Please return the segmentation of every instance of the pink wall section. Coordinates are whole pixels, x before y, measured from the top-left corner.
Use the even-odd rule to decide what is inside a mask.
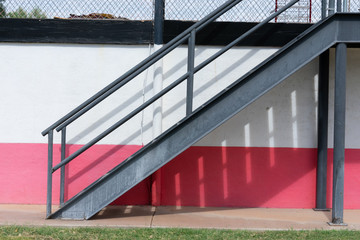
[[[0,144],[0,203],[25,204],[45,204],[46,200],[47,172],[47,144]],[[142,146],[129,146],[99,145],[91,148],[85,153],[74,160],[70,164],[67,168],[65,194],[65,198],[68,199],[97,179],[141,147]],[[150,181],[147,179],[114,202],[117,204],[126,204],[145,205],[150,204]],[[59,204],[59,171],[57,171],[53,178],[53,204]],[[60,156],[60,145],[54,145],[54,156],[55,164],[59,162]],[[73,152],[82,146],[77,145],[75,146],[69,146],[69,152]]]
[[[301,208],[311,208],[315,207],[316,173],[316,149],[298,148],[222,147],[191,147],[157,172],[114,202],[113,204],[158,205],[252,207]],[[44,204],[46,199],[47,144],[0,144],[0,203]],[[112,168],[141,147],[140,146],[98,145],[76,159],[67,167],[66,184],[66,199],[71,197]],[[345,182],[345,208],[360,208],[360,149],[346,149]],[[58,203],[59,173],[54,175],[54,203]],[[332,161],[329,160],[328,172],[328,192],[331,192],[331,183]],[[59,145],[54,146],[54,158],[59,160]],[[75,145],[68,148],[68,152],[73,152],[81,146]],[[331,206],[331,197],[328,193],[328,206]],[[330,160],[333,152],[329,151]]]
[[[157,195],[158,205],[208,206],[247,207],[292,208],[314,208],[316,199],[316,164],[317,150],[308,148],[292,148],[232,147],[192,147],[162,168],[157,176],[160,180],[161,190]],[[344,191],[346,209],[360,209],[360,149],[345,149],[345,186]],[[328,186],[327,205],[331,209],[332,163],[332,150],[329,150],[328,159]]]
[[[205,206],[250,207],[301,208],[311,208],[315,205],[316,151],[312,149],[266,148],[246,147],[192,147],[173,162],[163,168],[161,174],[162,179],[167,179],[162,182],[161,205],[168,205]]]

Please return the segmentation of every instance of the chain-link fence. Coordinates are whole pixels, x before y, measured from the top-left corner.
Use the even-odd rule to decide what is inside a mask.
[[[0,17],[5,18],[47,18],[84,19],[104,19],[153,20],[154,12],[154,0],[0,0]],[[228,12],[219,18],[218,21],[247,22],[259,22],[289,2],[291,0],[244,0],[239,4]],[[196,21],[202,18],[225,2],[227,0],[165,0],[165,19],[170,20]],[[299,2],[278,17],[274,22],[291,22],[310,23],[319,21],[321,17],[321,0],[300,0]],[[360,6],[360,0],[346,0],[347,11],[352,12],[359,12]]]
[[[218,21],[249,22],[260,22],[272,13],[278,10],[287,4],[291,0],[260,0],[256,1],[243,1],[218,19]],[[166,19],[175,20],[198,20],[200,19],[225,2],[227,0],[209,1],[205,2],[201,1],[170,0],[166,2]],[[300,1],[281,15],[274,21],[279,22],[300,22],[305,23],[318,21],[321,17],[321,0],[300,0]]]
[[[360,0],[347,0],[346,8],[345,11],[350,12],[360,12]]]
[[[112,19],[145,20],[153,20],[153,0],[0,0],[0,4],[2,4],[2,13],[0,13],[0,17],[15,18],[44,18],[51,19],[55,18],[78,19]]]

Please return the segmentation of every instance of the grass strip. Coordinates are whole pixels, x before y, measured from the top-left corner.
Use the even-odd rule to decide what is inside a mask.
[[[328,240],[337,239],[360,239],[360,231],[342,230],[325,230],[303,231],[296,231],[292,230],[284,231],[255,231],[233,230],[198,229],[156,228],[98,228],[91,227],[71,228],[49,227],[35,227],[13,226],[0,226],[0,239],[80,239],[93,240],[128,239],[189,239],[193,240],[198,239],[269,239],[314,239],[319,240],[324,239]]]

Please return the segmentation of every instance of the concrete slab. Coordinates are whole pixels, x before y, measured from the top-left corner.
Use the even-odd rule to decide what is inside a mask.
[[[347,227],[331,227],[326,223],[331,220],[331,212],[316,212],[311,209],[280,209],[258,208],[194,208],[188,207],[184,208],[168,207],[157,207],[152,226],[156,227],[205,228],[236,229],[265,230],[285,230],[290,229],[299,230],[304,229],[308,230],[315,229],[356,229],[360,230],[360,217],[359,219],[360,210],[349,210],[345,211],[344,219],[348,225]]]
[[[151,206],[109,206],[105,208],[90,220],[78,221],[80,220],[67,220],[51,219],[47,220],[45,219],[46,213],[46,206],[41,205],[0,205],[0,225],[14,225],[37,226],[53,226],[76,227],[88,226],[91,227],[150,227],[155,208]]]
[[[330,226],[326,223],[331,220],[331,212],[321,212],[310,209],[276,209],[254,208],[209,208],[187,207],[170,207],[162,206],[158,207],[146,206],[109,206],[105,208],[90,220],[84,221],[62,220],[45,220],[46,207],[42,205],[16,205],[0,204],[0,225],[48,226],[77,227],[141,227],[145,228],[156,227],[163,228],[167,227],[186,228],[205,228],[228,229],[269,230],[285,230],[292,229],[296,230],[305,229],[351,229],[360,230],[360,210],[345,210],[344,215],[344,219],[348,226],[338,227]]]

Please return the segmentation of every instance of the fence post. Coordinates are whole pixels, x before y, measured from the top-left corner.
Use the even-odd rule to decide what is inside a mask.
[[[329,16],[335,13],[335,0],[329,0],[329,4],[328,13]]]
[[[327,3],[327,0],[322,0],[321,11],[321,17],[322,19],[326,18]]]
[[[155,0],[155,4],[154,27],[154,53],[163,47],[163,38],[164,20],[164,16],[165,0]],[[162,133],[162,105],[161,100],[159,100],[153,103],[153,138],[155,138]],[[153,94],[156,95],[162,90],[163,86],[163,59],[159,59],[154,65],[153,89]]]
[[[154,24],[154,43],[157,44],[163,44],[163,31],[164,27],[165,9],[165,0],[155,0],[155,5]]]
[[[342,12],[342,0],[337,0],[337,12]]]

